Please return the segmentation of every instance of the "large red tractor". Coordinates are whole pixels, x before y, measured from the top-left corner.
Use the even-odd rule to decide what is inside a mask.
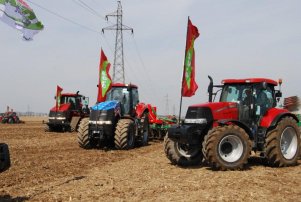
[[[115,146],[116,149],[130,149],[137,145],[147,145],[149,136],[149,111],[151,110],[151,106],[143,103],[139,103],[138,89],[137,85],[116,83],[112,85],[112,87],[106,97],[106,101],[98,103],[91,108],[90,118],[85,118],[81,121],[78,132],[78,142],[79,146],[85,149],[89,149],[95,147],[110,147]]]
[[[60,106],[55,106],[51,108],[49,113],[48,122],[46,123],[45,132],[56,132],[67,131],[72,132],[77,130],[80,120],[85,117],[88,117],[90,112],[89,107],[88,109],[89,98],[79,94],[79,90],[77,93],[62,93],[61,95],[60,102]]]
[[[252,151],[257,152],[270,166],[277,167],[292,166],[297,164],[300,148],[300,133],[297,124],[298,120],[296,116],[287,110],[278,108],[276,106],[282,94],[280,90],[274,90],[278,83],[273,80],[262,78],[238,79],[227,79],[222,81],[222,85],[214,85],[211,77],[209,77],[210,83],[208,88],[209,98],[208,103],[194,105],[189,107],[184,121],[181,125],[171,127],[168,131],[164,144],[166,156],[172,163],[181,166],[188,166],[200,164],[204,158],[214,170],[233,170],[242,169],[247,162]],[[218,102],[212,102],[212,98],[216,96],[218,91],[213,94],[213,87],[220,88],[221,94]]]

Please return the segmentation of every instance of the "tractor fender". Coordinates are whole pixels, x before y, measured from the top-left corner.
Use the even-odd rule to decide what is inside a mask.
[[[229,125],[231,123],[236,125],[240,127],[245,130],[248,135],[250,138],[251,139],[253,140],[254,139],[253,134],[251,130],[247,125],[242,122],[238,120],[232,119],[222,119],[224,120],[219,120],[217,121],[218,125]]]
[[[289,112],[289,111],[285,109],[272,108],[267,111],[267,112],[262,118],[260,122],[260,126],[263,127],[267,128],[276,126],[277,124],[283,117],[288,116],[292,117],[293,118],[298,122],[299,122],[298,118],[293,114]]]
[[[297,121],[298,124],[299,120],[296,115],[288,112],[289,113],[282,113],[277,115],[271,123],[269,127],[275,127],[282,118],[287,117],[291,117]]]
[[[150,104],[140,103],[138,103],[136,107],[136,116],[137,118],[141,118],[144,113],[147,112],[147,113],[151,111],[151,109],[152,109]]]

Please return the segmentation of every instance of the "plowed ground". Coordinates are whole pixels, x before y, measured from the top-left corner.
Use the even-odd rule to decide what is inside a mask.
[[[0,174],[0,201],[122,201],[253,201],[301,201],[301,166],[282,168],[272,168],[263,166],[258,158],[250,160],[248,169],[243,171],[213,171],[205,166],[184,169],[171,165],[164,153],[162,142],[150,142],[149,146],[137,148],[128,151],[108,150],[86,150],[79,148],[76,139],[76,133],[45,133],[41,120],[31,119],[24,124],[16,125],[6,125],[0,124],[0,141],[9,144],[12,164],[10,169]]]

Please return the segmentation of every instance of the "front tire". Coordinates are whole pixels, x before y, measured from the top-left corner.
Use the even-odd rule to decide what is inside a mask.
[[[117,124],[114,137],[115,148],[117,149],[126,150],[131,149],[134,147],[135,141],[135,136],[136,128],[134,123],[133,120],[129,119],[120,119]]]
[[[204,143],[205,147],[202,151],[205,153],[205,157],[211,167],[216,170],[238,170],[243,168],[247,162],[250,155],[251,149],[251,142],[246,132],[241,128],[235,125],[226,125],[228,126],[218,127],[216,129],[212,130],[206,135]]]
[[[183,167],[200,165],[202,161],[203,157],[201,150],[201,146],[199,145],[195,145],[183,144],[176,142],[168,137],[168,133],[164,139],[164,149],[166,156],[171,162],[174,165],[183,166]]]
[[[10,166],[11,163],[10,158],[9,149],[7,144],[1,143],[0,146],[0,172],[7,170]]]
[[[78,143],[81,148],[87,149],[91,149],[92,147],[91,141],[89,137],[89,118],[85,118],[80,122],[79,129],[77,135],[77,137]]]
[[[265,147],[266,149],[266,155],[269,165],[273,167],[280,167],[291,166],[296,165],[299,156],[300,150],[300,132],[297,124],[295,120],[291,117],[285,117],[277,124],[276,128],[268,132],[267,135]]]

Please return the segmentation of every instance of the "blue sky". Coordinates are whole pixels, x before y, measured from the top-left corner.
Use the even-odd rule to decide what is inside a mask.
[[[282,89],[284,97],[294,95],[301,95],[300,83],[301,63],[300,55],[301,51],[301,1],[295,0],[182,0],[154,0],[150,1],[132,0],[122,0],[124,24],[134,28],[134,35],[124,32],[124,44],[126,81],[137,84],[140,92],[140,101],[153,104],[158,107],[158,114],[173,113],[173,105],[178,113],[181,79],[184,55],[187,20],[188,15],[199,30],[201,36],[195,41],[196,63],[196,78],[199,88],[195,96],[183,100],[183,114],[189,105],[207,101],[207,92],[208,80],[207,75],[211,75],[216,83],[220,83],[223,78],[267,77],[276,80],[281,77],[283,81]],[[54,12],[88,27],[97,32],[92,32],[88,30],[57,17],[29,2],[28,3],[34,10],[39,20],[45,25],[45,29],[34,37],[34,41],[28,42],[22,40],[19,32],[0,22],[0,82],[0,111],[5,111],[7,104],[17,111],[27,111],[29,105],[31,111],[40,112],[47,112],[54,103],[54,96],[57,84],[63,87],[65,92],[74,92],[78,90],[83,94],[90,97],[90,105],[95,104],[97,93],[97,82],[100,48],[103,48],[109,59],[113,64],[114,32],[106,32],[102,36],[101,28],[111,25],[102,18],[92,14],[71,0],[57,1],[59,0],[46,1],[30,0]],[[117,1],[107,0],[83,0],[101,16],[115,11],[117,7]],[[166,109],[166,97],[167,93],[169,98],[169,110]]]

